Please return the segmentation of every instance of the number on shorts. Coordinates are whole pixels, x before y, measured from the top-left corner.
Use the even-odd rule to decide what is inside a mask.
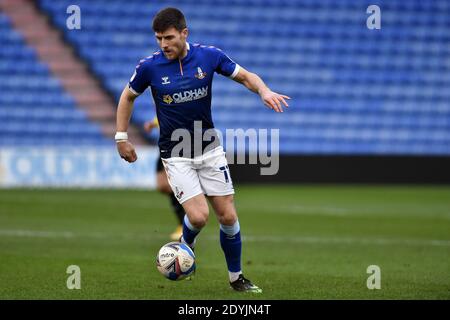
[[[229,182],[229,178],[230,174],[229,173],[229,169],[228,165],[224,166],[223,166],[219,168],[222,172],[223,171],[225,179],[226,184],[227,183]]]

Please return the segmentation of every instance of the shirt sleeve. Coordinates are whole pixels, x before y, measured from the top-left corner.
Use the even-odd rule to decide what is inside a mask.
[[[148,66],[147,60],[144,59],[140,61],[140,62],[136,67],[135,71],[130,79],[128,86],[129,90],[135,94],[135,95],[139,95],[143,93],[146,89],[146,88],[150,86]]]
[[[230,58],[222,51],[221,50],[216,48],[217,54],[217,65],[215,69],[216,72],[220,74],[228,77],[232,79],[238,74],[240,67],[237,63],[236,63]]]

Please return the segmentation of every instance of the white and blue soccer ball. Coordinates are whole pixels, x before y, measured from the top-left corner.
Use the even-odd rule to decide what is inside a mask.
[[[176,281],[184,279],[194,273],[196,267],[195,260],[195,255],[191,248],[187,245],[183,243],[177,242],[171,242],[162,246],[158,253],[156,261],[157,267],[160,273],[168,279]]]

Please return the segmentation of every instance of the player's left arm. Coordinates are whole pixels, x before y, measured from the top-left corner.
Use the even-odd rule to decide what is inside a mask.
[[[246,70],[242,67],[240,67],[239,71],[233,79],[234,80],[242,84],[250,90],[260,95],[261,98],[265,105],[271,109],[277,112],[283,112],[282,104],[286,107],[288,107],[288,102],[287,104],[286,99],[291,99],[289,96],[283,95],[272,91],[257,74],[250,72]]]

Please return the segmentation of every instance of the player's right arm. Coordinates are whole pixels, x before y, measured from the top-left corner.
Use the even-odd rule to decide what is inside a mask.
[[[117,132],[127,132],[131,115],[133,109],[134,101],[137,97],[134,93],[130,91],[127,85],[122,92],[117,110],[116,120],[116,124]],[[118,151],[121,157],[125,160],[129,162],[133,162],[137,160],[137,157],[134,146],[127,140],[118,140],[116,142]]]
[[[117,149],[121,157],[128,162],[133,162],[137,160],[137,157],[134,146],[128,141],[126,133],[128,129],[129,123],[131,116],[135,99],[146,90],[146,88],[150,86],[149,75],[150,72],[149,67],[150,57],[141,60],[137,66],[129,82],[122,92],[117,110],[116,121],[116,126],[117,130],[116,139]]]

